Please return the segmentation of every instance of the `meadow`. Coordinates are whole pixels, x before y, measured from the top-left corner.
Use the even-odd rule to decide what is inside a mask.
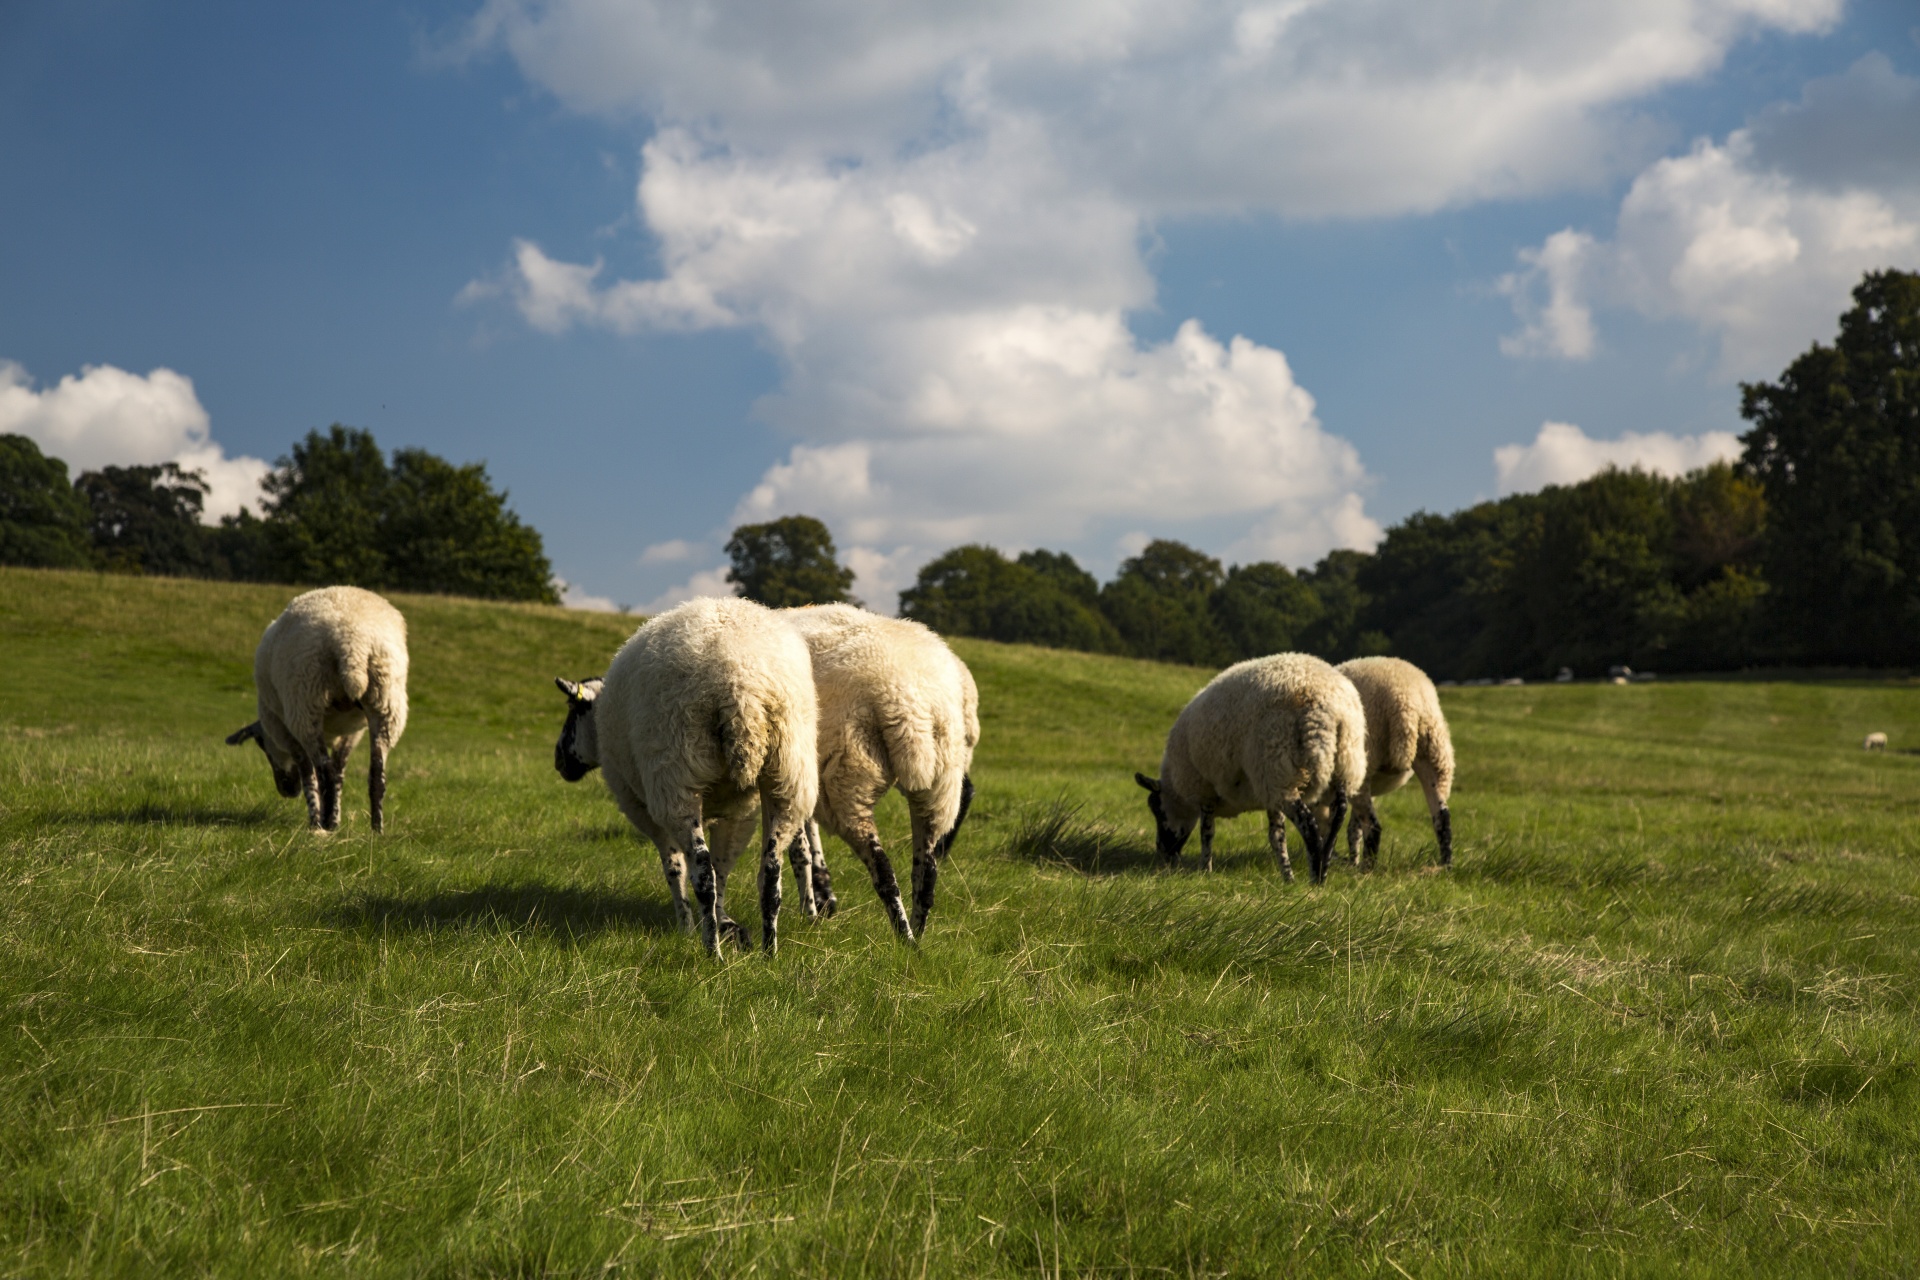
[[[710,959],[674,927],[656,857],[619,818],[598,779],[565,785],[551,767],[563,707],[551,677],[595,675],[634,621],[541,607],[398,595],[413,635],[412,721],[391,762],[387,833],[368,831],[362,755],[340,833],[308,833],[302,803],[278,798],[258,751],[220,742],[252,717],[251,648],[292,589],[0,569],[0,1272],[22,1275],[604,1276],[1909,1275],[1920,1265],[1920,838],[1920,686],[1897,679],[1744,679],[1444,690],[1458,753],[1455,868],[1440,874],[1417,786],[1387,799],[1380,865],[1362,876],[1338,860],[1326,886],[1281,883],[1256,816],[1222,822],[1214,874],[1159,871],[1134,769],[1155,770],[1165,729],[1208,671],[960,640],[983,694],[977,799],[920,947],[896,943],[855,860],[830,840],[841,914],[814,925],[792,915],[779,954]],[[882,831],[905,864],[904,811],[890,798]],[[729,905],[751,927],[755,896],[741,882]],[[1863,753],[1869,730],[1887,731],[1895,751]]]

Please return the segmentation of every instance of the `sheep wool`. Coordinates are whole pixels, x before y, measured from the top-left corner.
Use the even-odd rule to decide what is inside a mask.
[[[1349,854],[1356,863],[1371,863],[1379,845],[1382,827],[1372,799],[1400,788],[1412,775],[1420,778],[1438,844],[1440,865],[1449,867],[1452,857],[1452,832],[1448,804],[1455,771],[1454,753],[1437,689],[1424,671],[1407,661],[1390,657],[1367,657],[1350,660],[1338,667],[1359,690],[1367,721],[1367,780],[1357,797],[1348,833]]]
[[[765,815],[759,884],[764,948],[774,953],[781,893],[779,851],[791,846],[818,799],[818,707],[807,645],[769,609],[740,598],[703,598],[688,602],[648,620],[618,651],[603,677],[578,684],[558,681],[569,702],[569,716],[556,749],[556,765],[570,782],[598,766],[617,805],[638,831],[656,845],[683,926],[696,923],[686,895],[686,877],[692,874],[700,934],[709,952],[717,955],[723,926],[734,928],[722,909],[726,876],[750,833],[756,807]]]
[[[1267,813],[1269,842],[1284,879],[1293,879],[1286,848],[1284,819],[1291,819],[1300,830],[1309,855],[1311,879],[1323,881],[1333,840],[1366,770],[1366,723],[1359,695],[1351,682],[1331,665],[1308,654],[1286,653],[1243,661],[1220,673],[1188,703],[1170,730],[1158,780],[1136,773],[1136,781],[1148,791],[1161,855],[1172,866],[1196,824],[1201,828],[1201,867],[1210,870],[1214,819],[1257,810]]]
[[[786,609],[781,615],[808,644],[820,706],[820,798],[807,833],[816,909],[831,914],[836,904],[820,850],[819,825],[843,839],[861,860],[897,934],[910,941],[924,932],[933,901],[939,859],[950,850],[971,798],[970,762],[979,740],[978,693],[969,669],[936,634],[918,622],[881,616],[851,605],[837,604]],[[905,912],[891,863],[878,837],[873,808],[889,788],[897,786],[906,800],[912,825],[912,917]]]
[[[351,586],[332,586],[298,595],[266,629],[254,655],[258,719],[225,739],[231,746],[257,740],[268,759],[281,795],[289,797],[305,792],[311,827],[330,832],[340,824],[342,776],[347,759],[362,736],[371,732],[369,794],[372,829],[383,830],[387,755],[403,734],[408,715],[407,682],[409,663],[405,619],[393,605],[376,593]]]

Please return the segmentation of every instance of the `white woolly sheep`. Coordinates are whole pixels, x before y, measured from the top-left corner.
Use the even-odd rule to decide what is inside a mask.
[[[1315,884],[1324,880],[1334,839],[1353,797],[1363,784],[1366,766],[1366,724],[1358,691],[1337,669],[1311,654],[1287,653],[1247,660],[1222,671],[1187,704],[1169,733],[1158,780],[1136,773],[1155,819],[1158,850],[1169,866],[1178,864],[1180,852],[1196,823],[1201,827],[1201,868],[1210,870],[1214,819],[1260,809],[1267,814],[1269,843],[1285,880],[1292,881],[1283,818],[1290,818],[1301,831]]]
[[[1864,749],[1871,751],[1875,750],[1884,751],[1888,749],[1888,738],[1885,732],[1872,732],[1867,735],[1863,744]]]
[[[619,808],[640,833],[656,844],[682,926],[694,927],[684,884],[690,869],[698,905],[698,930],[708,951],[716,955],[723,925],[733,928],[721,907],[726,877],[750,830],[756,806],[765,814],[759,888],[765,950],[775,953],[781,896],[779,852],[791,845],[817,802],[818,709],[807,645],[769,609],[740,598],[704,598],[688,602],[649,620],[617,652],[603,677],[583,682],[556,681],[569,700],[569,715],[556,747],[556,768],[570,782],[599,766]],[[805,871],[796,863],[803,896],[809,891]]]
[[[820,706],[820,796],[814,819],[807,828],[814,901],[807,909],[832,914],[837,905],[821,851],[820,824],[845,841],[868,869],[871,881],[897,933],[910,941],[924,932],[933,900],[939,859],[950,850],[974,790],[967,772],[980,735],[977,689],[966,666],[936,634],[917,622],[881,616],[851,605],[839,604],[788,609],[781,614],[808,643]],[[874,807],[891,786],[898,786],[908,805],[912,828],[913,900],[911,919],[903,909],[898,884],[874,823]]]
[[[230,746],[256,740],[266,755],[281,795],[290,798],[305,791],[310,827],[330,832],[340,824],[342,776],[346,761],[363,733],[371,732],[369,791],[372,830],[383,830],[387,754],[400,739],[407,721],[408,648],[405,619],[384,597],[356,587],[332,586],[300,594],[266,629],[254,655],[258,719],[225,739]]]
[[[1381,840],[1381,824],[1372,799],[1398,789],[1413,775],[1419,776],[1438,843],[1440,866],[1450,866],[1452,855],[1451,823],[1448,805],[1455,767],[1450,735],[1436,688],[1426,673],[1410,663],[1390,656],[1352,659],[1338,668],[1357,688],[1365,711],[1367,727],[1367,781],[1357,794],[1348,831],[1349,852],[1356,863],[1371,864]]]

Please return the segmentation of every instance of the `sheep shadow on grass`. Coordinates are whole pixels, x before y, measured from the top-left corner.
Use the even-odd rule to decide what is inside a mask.
[[[275,808],[265,802],[247,807],[237,807],[174,802],[149,802],[107,809],[54,812],[44,816],[48,824],[88,825],[165,825],[199,827],[251,827],[269,824],[276,820]]]
[[[1005,847],[1016,858],[1043,865],[1064,866],[1088,875],[1109,875],[1158,870],[1163,864],[1153,844],[1111,824],[1085,817],[1082,805],[1060,797],[1043,807],[1029,808],[1019,816]]]
[[[413,932],[533,932],[580,939],[609,930],[634,930],[665,933],[679,931],[672,905],[663,898],[596,887],[550,885],[534,882],[485,885],[465,890],[445,890],[418,896],[375,894],[353,898],[322,913],[326,923],[344,929]]]

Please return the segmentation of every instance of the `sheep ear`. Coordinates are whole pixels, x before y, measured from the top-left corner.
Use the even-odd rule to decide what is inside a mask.
[[[240,745],[250,740],[262,739],[263,735],[260,722],[256,721],[226,737],[225,741],[226,745]]]
[[[579,685],[563,678],[555,677],[555,683],[559,690],[571,701],[577,698],[579,691]]]
[[[1156,780],[1148,777],[1142,773],[1136,772],[1135,780],[1138,785],[1151,793],[1157,794],[1160,790],[1160,783]]]

